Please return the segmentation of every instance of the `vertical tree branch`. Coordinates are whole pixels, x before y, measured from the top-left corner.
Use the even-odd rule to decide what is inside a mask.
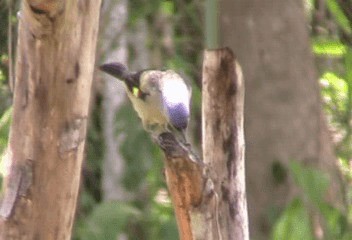
[[[218,196],[218,218],[222,240],[229,239],[248,239],[248,223],[246,197],[245,180],[244,146],[243,123],[244,87],[241,70],[231,50],[227,48],[210,51],[205,51],[204,55],[203,70],[202,106],[203,126],[203,157],[204,163],[210,168],[210,177],[214,181],[215,191]]]

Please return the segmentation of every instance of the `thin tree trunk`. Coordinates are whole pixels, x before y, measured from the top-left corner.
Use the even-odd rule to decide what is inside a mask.
[[[22,6],[20,14],[17,66],[14,96],[14,109],[7,156],[5,160],[8,165],[8,174],[5,179],[6,188],[0,211],[2,217],[0,239],[70,239],[78,192],[86,131],[88,110],[93,71],[100,6],[100,1],[82,1],[78,0],[64,1],[27,0],[22,2]]]
[[[245,176],[245,171],[243,121],[244,95],[244,85],[241,67],[237,62],[231,50],[227,48],[218,50],[205,52],[203,66],[202,102],[203,134],[203,155],[204,163],[209,167],[209,171],[211,178],[214,182],[216,198],[218,202],[218,218],[216,224],[218,224],[220,235],[217,239],[226,240],[249,240]]]

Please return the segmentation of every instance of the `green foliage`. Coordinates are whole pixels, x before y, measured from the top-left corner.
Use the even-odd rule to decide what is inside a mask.
[[[340,167],[343,176],[345,199],[345,212],[341,213],[341,211],[331,206],[318,197],[311,197],[321,195],[326,186],[317,186],[317,190],[307,186],[304,192],[315,207],[324,221],[324,232],[327,239],[352,239],[352,231],[350,227],[352,222],[352,194],[351,186],[352,172],[350,167],[352,156],[352,44],[352,33],[351,29],[352,23],[352,19],[348,18],[340,4],[341,2],[334,0],[328,0],[327,5],[330,12],[336,20],[337,29],[338,29],[337,35],[314,36],[314,41],[313,48],[314,52],[319,58],[324,60],[329,63],[327,66],[322,67],[320,81],[322,88],[322,96],[324,101],[324,105],[333,135],[337,156],[340,161]],[[298,169],[295,174],[296,175],[303,169]],[[319,188],[321,192],[317,193]]]
[[[150,0],[146,1],[140,0],[130,0],[129,3],[129,23],[132,27],[136,24],[139,19],[144,18],[148,19],[150,21],[155,15],[160,8],[161,2],[163,2],[164,1],[156,0]]]
[[[84,221],[81,221],[76,224],[79,225],[75,228],[76,234],[74,239],[95,240],[116,240],[118,235],[124,230],[125,230],[131,220],[132,219],[136,219],[141,217],[141,213],[131,204],[123,202],[104,202],[95,206],[93,211],[86,217]]]
[[[309,201],[318,206],[322,203],[325,194],[329,185],[329,180],[327,176],[321,172],[315,169],[302,166],[302,165],[295,161],[290,163],[290,169],[293,175],[296,184],[303,190],[304,194],[308,197]]]
[[[7,84],[8,80],[7,76],[8,72],[8,58],[7,49],[8,41],[7,37],[8,29],[9,11],[8,10],[9,2],[0,1],[0,191],[1,193],[2,178],[1,174],[3,171],[3,167],[1,163],[1,159],[7,144],[8,139],[9,127],[10,125],[12,108],[10,108],[10,93],[9,88]]]
[[[102,165],[104,154],[105,145],[103,135],[101,114],[102,108],[102,96],[97,95],[95,99],[95,104],[90,117],[90,122],[89,127],[87,132],[86,149],[86,160],[83,167],[83,191],[82,195],[86,201],[82,203],[82,210],[86,213],[90,211],[94,207],[93,203],[101,201],[101,185]]]
[[[346,52],[347,47],[346,46],[346,45],[337,40],[324,39],[316,38],[317,39],[313,39],[313,45],[312,43],[313,52],[317,55],[323,55],[331,57],[339,57],[343,56]]]
[[[291,162],[290,168],[296,183],[303,191],[303,196],[307,197],[308,205],[312,205],[316,209],[317,209],[325,221],[325,235],[330,237],[327,239],[342,239],[347,229],[347,216],[342,214],[338,209],[333,207],[327,203],[324,199],[326,193],[329,186],[329,180],[326,174],[321,171],[311,168],[305,167],[297,162]]]
[[[320,213],[322,216],[325,222],[325,233],[327,237],[328,235],[327,239],[335,239],[337,240],[342,239],[346,239],[346,236],[351,236],[352,232],[351,231],[348,227],[348,223],[346,214],[344,214],[338,209],[333,207],[327,203],[325,202],[321,202],[319,208]]]
[[[302,191],[302,196],[296,198],[287,206],[274,226],[271,239],[275,240],[288,239],[314,239],[313,234],[313,226],[311,223],[314,221],[313,216],[319,216],[322,221],[324,239],[331,239],[338,240],[349,239],[352,233],[348,226],[347,215],[336,208],[327,203],[324,199],[330,181],[324,173],[313,168],[305,167],[297,162],[291,162],[290,167],[290,171],[296,184]]]
[[[352,158],[352,124],[351,126],[352,120],[352,47],[346,47],[346,51],[341,57],[343,58],[344,70],[342,74],[335,71],[327,71],[322,74],[320,80],[322,87],[322,95],[325,103],[324,107],[329,116],[330,122],[335,129],[336,133],[339,137],[337,138],[336,145],[337,154],[342,160],[347,161]]]
[[[165,13],[167,15],[172,16],[174,14],[175,10],[175,5],[173,1],[161,1],[160,6],[161,7],[161,11]]]
[[[129,101],[120,108],[116,118],[116,134],[124,136],[124,139],[120,146],[120,150],[126,161],[126,169],[124,177],[124,182],[126,189],[133,190],[131,191],[137,190],[147,177],[149,169],[154,173],[149,172],[149,180],[156,184],[157,184],[156,188],[160,187],[162,180],[160,177],[157,179],[153,179],[156,175],[158,171],[161,173],[162,167],[162,161],[159,149],[151,141],[150,137],[142,127],[141,122]]]
[[[322,87],[322,92],[324,99],[325,105],[325,109],[328,113],[330,117],[331,121],[337,128],[342,129],[346,127],[346,119],[348,111],[348,89],[349,87],[345,79],[340,76],[338,76],[333,72],[325,72],[320,79]]]
[[[308,214],[304,205],[300,199],[294,199],[287,207],[279,219],[274,227],[274,230],[271,239],[274,240],[295,240],[299,239],[312,240],[314,239],[312,233],[310,220]]]

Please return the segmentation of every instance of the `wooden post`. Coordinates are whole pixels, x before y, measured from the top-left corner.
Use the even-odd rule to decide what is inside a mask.
[[[231,239],[249,239],[246,195],[245,180],[245,162],[244,155],[245,149],[243,127],[244,85],[241,69],[229,47],[217,50],[209,51],[204,52],[203,73],[202,103],[203,129],[203,162],[211,169],[210,176],[214,182],[215,191],[218,195],[219,201],[219,224],[221,228],[222,240]]]
[[[246,195],[245,190],[244,157],[243,114],[243,106],[244,88],[241,70],[230,49],[225,48],[220,50],[205,51],[203,67],[203,104],[202,108],[203,118],[203,161],[197,158],[189,147],[178,143],[171,134],[161,134],[160,139],[160,145],[166,154],[165,167],[167,183],[174,207],[181,240],[249,240]]]

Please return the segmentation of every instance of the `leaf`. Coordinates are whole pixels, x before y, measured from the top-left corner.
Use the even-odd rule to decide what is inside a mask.
[[[325,106],[324,106],[329,115],[332,124],[340,130],[340,131],[347,128],[350,121],[350,110],[352,106],[352,81],[347,80],[349,74],[346,74],[346,79],[340,76],[333,72],[325,72],[320,79],[320,82],[322,86],[322,95],[324,100]],[[338,147],[340,150],[343,143],[339,143]],[[351,71],[346,68],[347,73]],[[346,56],[350,54],[346,54]]]
[[[310,240],[314,240],[313,235],[311,229],[311,224],[309,218],[307,209],[304,206],[301,200],[295,198],[285,210],[279,219],[274,226],[273,231],[271,238],[273,240],[295,240],[299,239]]]
[[[345,45],[339,41],[333,40],[328,40],[314,39],[313,42],[313,52],[317,55],[326,55],[338,57],[341,57],[346,53],[347,49],[346,45]]]
[[[340,97],[343,96],[343,98],[346,98],[348,89],[348,86],[345,79],[339,76],[333,72],[328,72],[330,71],[326,72],[325,72],[320,79],[321,83],[323,84],[324,88],[333,88],[334,92],[340,96]],[[337,96],[331,96],[334,97],[339,97]]]
[[[302,189],[304,193],[309,199],[309,200],[319,208],[324,201],[324,196],[326,192],[329,185],[329,180],[326,174],[322,172],[312,168],[305,167],[301,164],[295,161],[291,161],[290,166],[291,172],[293,173],[294,179],[297,185]]]

